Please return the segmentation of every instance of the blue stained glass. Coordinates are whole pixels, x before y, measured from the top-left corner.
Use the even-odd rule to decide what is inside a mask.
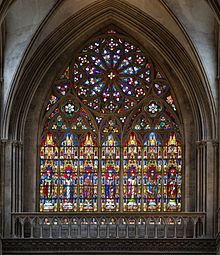
[[[103,51],[103,55],[102,56],[106,63],[107,67],[111,67],[111,57],[110,52],[106,49],[104,47]]]
[[[93,55],[92,57],[91,55],[91,58],[94,64],[99,67],[103,69],[104,70],[105,69],[102,63],[102,62],[98,57]]]
[[[96,93],[93,89],[92,92],[90,95],[92,97],[96,95]]]
[[[111,112],[115,111],[115,110],[119,107],[112,102],[114,101],[110,101],[110,103],[104,107],[107,109]]]
[[[113,92],[114,90],[113,94],[114,100],[117,100],[115,101],[120,102],[121,98],[120,92],[116,90],[115,86],[111,86],[113,87]]]
[[[77,136],[72,134],[69,132],[68,132],[65,139],[61,142],[61,145],[64,146],[78,146],[79,144],[78,145],[78,140]]]
[[[134,74],[134,71],[132,67],[129,67],[124,70],[120,72],[122,73],[127,74]]]
[[[91,75],[92,74],[99,74],[102,72],[100,70],[95,67],[91,65],[88,65],[85,69],[86,72]]]
[[[88,77],[84,83],[85,84],[92,86],[101,81],[103,79],[94,77],[89,77],[89,79]]]
[[[103,101],[106,102],[110,96],[110,90],[108,87],[103,93]]]
[[[121,83],[120,86],[122,87],[122,91],[126,94],[130,96],[132,96],[133,95],[130,87],[125,84]]]
[[[132,57],[127,57],[125,60],[124,58],[122,62],[119,66],[118,69],[123,69],[127,67],[130,63],[130,62],[132,59]]]
[[[61,83],[56,86],[59,93],[64,96],[64,94],[65,96],[69,88],[69,83]]]
[[[114,55],[113,56],[113,67],[115,67],[117,65],[118,61],[121,57],[122,56],[116,54]]]
[[[126,77],[122,79],[124,80],[123,81],[127,83],[131,86],[137,86],[139,84],[139,80],[138,82],[135,78],[131,77]]]
[[[156,90],[156,92],[159,96],[163,94],[165,91],[166,93],[167,87],[167,85],[156,83],[155,82],[154,86]]]
[[[135,74],[137,74],[140,69],[141,71],[141,67],[133,66]]]
[[[101,92],[103,87],[104,87],[104,83],[100,83],[100,84],[94,87],[93,90],[94,91],[100,93]]]

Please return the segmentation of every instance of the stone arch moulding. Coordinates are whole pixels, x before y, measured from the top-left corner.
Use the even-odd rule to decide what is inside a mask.
[[[8,136],[13,139],[24,142],[23,149],[23,166],[21,170],[25,178],[22,179],[23,189],[16,192],[21,192],[22,204],[21,210],[26,211],[36,211],[37,189],[36,180],[38,165],[38,151],[32,148],[39,148],[39,136],[38,131],[40,126],[42,111],[46,96],[49,92],[51,83],[55,78],[63,69],[73,56],[75,51],[89,38],[95,33],[112,24],[124,31],[138,42],[145,49],[146,49],[162,69],[167,76],[178,100],[184,128],[185,144],[185,184],[185,211],[192,211],[196,209],[197,203],[195,188],[196,180],[196,141],[213,137],[215,133],[214,113],[212,105],[212,99],[205,86],[204,77],[200,77],[197,71],[197,67],[193,64],[184,49],[172,35],[167,30],[154,20],[140,11],[130,5],[123,2],[111,1],[97,1],[97,2],[80,11],[55,30],[34,53],[30,60],[24,67],[20,67],[21,72],[14,84],[14,88],[11,95],[12,100],[9,103],[7,109],[11,109],[4,121],[5,128],[9,125]],[[13,211],[19,210],[15,207]],[[19,188],[15,186],[16,191]],[[205,105],[208,100],[209,104]]]
[[[8,137],[9,130],[12,139],[21,140],[25,121],[23,117],[27,115],[27,111],[34,93],[44,75],[48,69],[58,57],[70,47],[72,47],[72,53],[76,49],[92,35],[94,31],[98,31],[103,28],[112,23],[131,35],[146,48],[150,46],[151,55],[157,55],[156,60],[164,66],[168,73],[174,72],[178,75],[179,83],[177,90],[182,86],[187,96],[190,100],[190,104],[193,109],[194,119],[196,120],[197,132],[197,140],[214,138],[215,134],[214,109],[212,97],[205,82],[205,78],[200,76],[195,65],[174,36],[160,24],[135,7],[125,2],[110,1],[96,1],[96,2],[79,11],[74,15],[68,19],[49,36],[35,52],[27,64],[19,68],[20,72],[13,84],[8,104],[5,110],[10,109],[4,119],[4,126],[7,133],[3,136]],[[13,113],[13,104],[17,108],[17,101],[19,101],[19,111],[18,108],[14,117]],[[161,59],[166,59],[167,63],[165,64]],[[22,97],[25,103],[21,101]],[[27,83],[29,85],[27,90]]]

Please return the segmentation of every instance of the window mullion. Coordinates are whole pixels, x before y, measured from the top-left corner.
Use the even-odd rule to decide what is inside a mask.
[[[97,205],[98,209],[97,207],[98,212],[101,212],[101,197],[102,193],[101,195],[102,187],[101,188],[102,182],[101,180],[102,176],[102,168],[101,170],[102,164],[101,165],[102,161],[102,146],[99,146],[98,149],[98,186],[97,199],[97,203],[98,207]]]
[[[58,174],[57,172],[58,176],[57,191],[57,210],[59,213],[60,209],[60,145],[59,143],[58,150]]]
[[[162,183],[161,198],[161,211],[164,211],[164,144],[161,144],[162,156]]]
[[[120,163],[120,169],[119,176],[120,180],[119,187],[120,185],[119,189],[119,193],[120,195],[119,200],[120,198],[119,203],[119,211],[122,212],[123,212],[123,201],[124,203],[123,196],[123,187],[124,189],[123,185],[124,177],[123,179],[124,173],[124,169],[123,165],[124,159],[124,147],[122,146],[120,146],[120,156],[121,154],[120,160],[121,158]]]
[[[144,146],[142,146],[141,149],[141,211],[145,210],[144,209],[144,179],[143,181],[144,173]]]
[[[80,146],[77,146],[78,155],[77,170],[78,179],[77,182],[77,211],[81,211],[79,210],[80,208],[79,204],[80,196]]]

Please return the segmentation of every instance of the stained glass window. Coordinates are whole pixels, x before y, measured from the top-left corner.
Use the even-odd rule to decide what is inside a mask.
[[[101,212],[178,211],[182,211],[182,186],[183,172],[182,129],[174,94],[167,79],[160,68],[144,50],[124,34],[110,30],[91,39],[73,56],[72,60],[57,77],[51,86],[51,92],[47,99],[41,140],[39,180],[40,194],[40,211],[45,212],[56,211],[81,212]]]

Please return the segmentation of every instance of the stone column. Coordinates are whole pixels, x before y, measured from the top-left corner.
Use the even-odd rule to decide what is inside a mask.
[[[216,218],[217,200],[217,175],[218,147],[218,142],[214,140],[210,141],[207,141],[207,235],[211,237],[215,237],[216,236],[217,216]]]
[[[217,107],[218,110],[217,115],[218,116],[217,123],[217,133],[219,144],[220,142],[220,129],[219,131],[220,123],[220,24],[218,24],[218,34],[217,53],[217,76],[216,78],[218,94]],[[218,150],[218,160],[217,165],[218,163],[217,170],[217,177],[216,175],[217,181],[217,191],[216,189],[217,195],[217,216],[218,224],[216,224],[217,228],[216,230],[217,238],[218,250],[218,254],[220,254],[220,160],[219,162],[220,156],[220,150]]]
[[[197,193],[196,200],[197,211],[200,212],[205,212],[206,210],[205,202],[206,198],[206,184],[205,180],[206,172],[205,174],[206,168],[206,162],[205,158],[206,152],[206,142],[204,141],[197,141],[196,146],[197,144],[197,163],[196,190]]]
[[[202,140],[197,142],[197,179],[196,183],[197,187],[196,188],[197,194],[196,198],[198,203],[196,203],[198,212],[206,212],[206,222],[205,226],[206,232],[207,237],[214,237],[216,231],[215,227],[217,224],[216,213],[217,189],[216,191],[217,183],[217,156],[218,158],[217,151],[218,143],[214,140],[205,140],[207,141]]]
[[[22,152],[23,148],[21,142],[3,139],[1,141],[1,190],[2,195],[1,200],[2,204],[2,215],[1,219],[2,235],[4,237],[10,237],[12,227],[11,224],[11,213],[14,212],[21,211],[22,207],[22,198],[21,200],[22,192],[22,175],[21,177],[22,171]]]

